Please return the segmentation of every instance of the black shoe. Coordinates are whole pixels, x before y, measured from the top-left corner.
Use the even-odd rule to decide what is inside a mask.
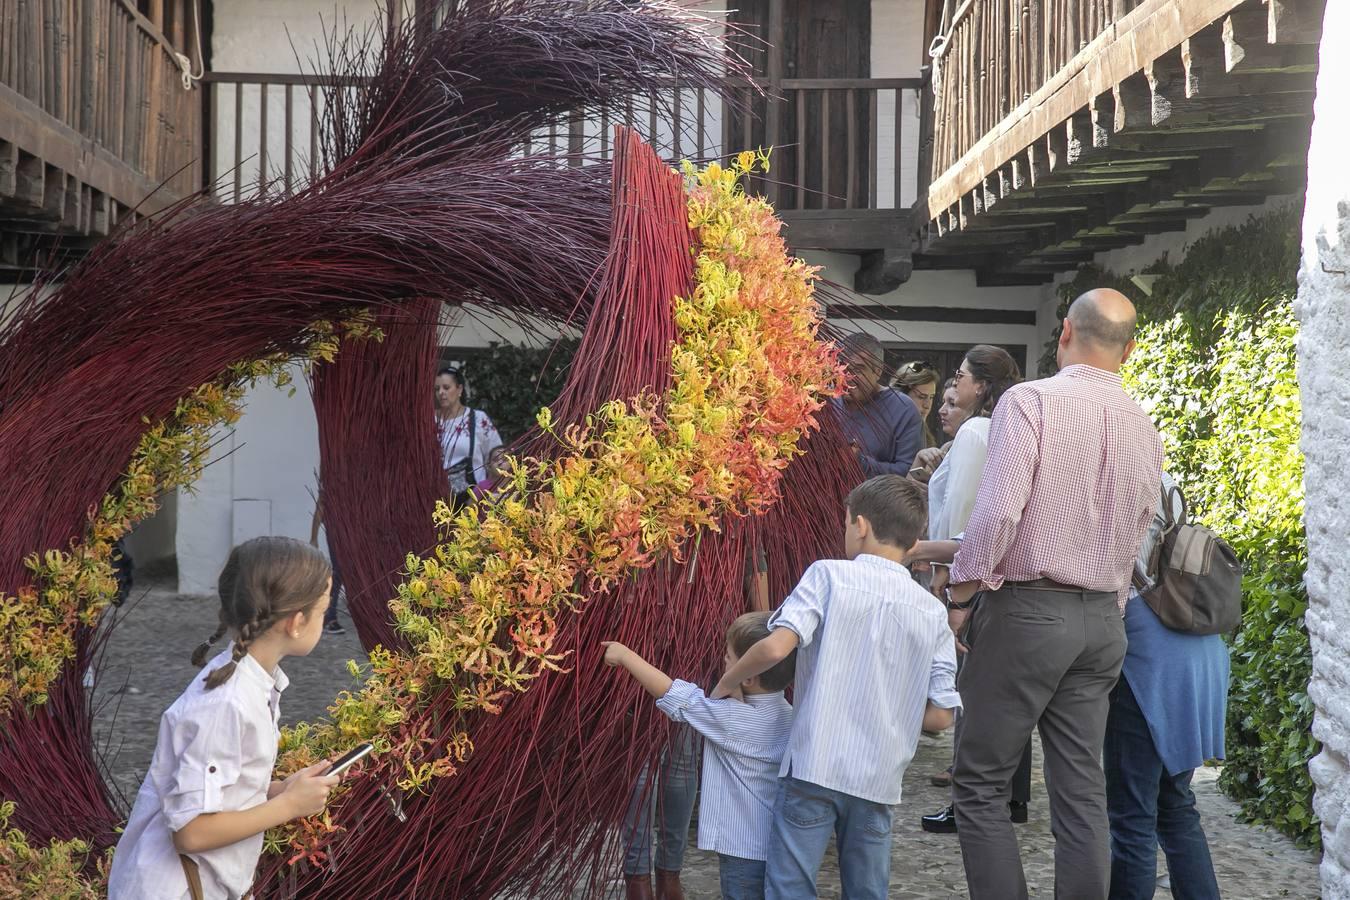
[[[921,826],[924,831],[931,833],[952,834],[957,832],[957,824],[953,807],[949,806],[935,814],[923,816],[921,820]]]
[[[324,625],[324,631],[331,634],[345,634],[345,628],[337,620],[333,620]]]
[[[1013,823],[1018,824],[1027,824],[1029,816],[1028,803],[1020,801],[1011,801],[1009,805],[1010,807],[1010,818]]]

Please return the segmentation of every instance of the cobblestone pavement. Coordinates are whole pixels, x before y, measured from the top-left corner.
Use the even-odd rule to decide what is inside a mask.
[[[159,714],[181,691],[195,671],[189,659],[193,647],[213,630],[217,607],[214,598],[181,598],[165,589],[137,590],[112,629],[95,691],[96,735],[112,780],[129,802],[133,798],[153,751]],[[1318,897],[1317,857],[1273,831],[1236,822],[1237,806],[1218,792],[1216,768],[1197,772],[1195,787],[1224,897],[1245,899]],[[929,785],[928,776],[945,767],[950,757],[950,737],[922,738],[904,786],[904,802],[896,811],[890,898],[941,898],[965,896],[961,859],[955,836],[927,834],[920,829],[918,817],[946,804],[946,790]],[[362,655],[353,628],[344,635],[326,635],[310,657],[284,662],[291,684],[282,701],[283,718],[287,723],[318,717],[338,691],[351,684],[344,662]],[[1030,822],[1017,828],[1030,892],[1037,897],[1053,897],[1053,844],[1037,748]],[[694,900],[719,897],[716,855],[695,850],[691,841],[683,878],[687,896]],[[831,852],[820,877],[820,897],[840,898],[837,868]],[[1160,899],[1171,896],[1166,887],[1166,868],[1160,856]],[[610,896],[622,896],[617,883]]]

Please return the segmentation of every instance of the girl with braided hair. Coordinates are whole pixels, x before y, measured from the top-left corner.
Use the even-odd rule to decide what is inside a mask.
[[[153,759],[115,853],[109,880],[109,897],[154,900],[241,897],[249,893],[266,830],[294,819],[321,813],[339,777],[323,775],[331,761],[321,761],[280,782],[271,780],[279,739],[279,697],[289,681],[278,665],[284,657],[309,655],[322,634],[324,612],[330,601],[331,571],[326,559],[312,546],[287,537],[259,537],[234,548],[219,578],[220,628],[193,653],[193,663],[206,668],[162,716]],[[230,646],[207,663],[209,646],[229,634]]]

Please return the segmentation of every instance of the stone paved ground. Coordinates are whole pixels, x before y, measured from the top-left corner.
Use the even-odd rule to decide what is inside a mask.
[[[153,751],[159,714],[181,691],[195,671],[188,660],[194,646],[213,629],[217,607],[214,598],[179,598],[168,590],[137,591],[112,631],[96,691],[96,733],[115,784],[132,800]],[[1236,806],[1216,790],[1217,769],[1197,772],[1196,789],[1223,893],[1228,898],[1318,898],[1317,856],[1296,847],[1282,835],[1236,822]],[[965,896],[960,856],[955,836],[925,834],[918,826],[918,816],[945,804],[945,791],[928,785],[928,775],[946,766],[950,753],[950,737],[923,738],[904,786],[905,802],[896,812],[891,898],[942,898]],[[359,644],[350,628],[345,636],[326,635],[312,656],[284,663],[292,684],[282,702],[287,723],[318,716],[337,691],[350,684],[344,661],[360,656]],[[1038,758],[1030,823],[1018,829],[1031,896],[1053,896],[1053,845]],[[683,878],[689,898],[718,897],[716,856],[691,849]],[[821,898],[841,896],[834,859],[828,859],[820,880]],[[1160,862],[1164,888],[1157,895],[1166,899],[1165,865]]]

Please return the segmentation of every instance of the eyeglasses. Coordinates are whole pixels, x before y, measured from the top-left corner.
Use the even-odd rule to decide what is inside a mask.
[[[973,377],[969,373],[959,368],[954,374],[953,379],[954,383],[960,383],[965,377]]]
[[[905,371],[917,374],[926,371],[936,371],[936,366],[926,361],[916,360],[903,365],[898,371]]]

